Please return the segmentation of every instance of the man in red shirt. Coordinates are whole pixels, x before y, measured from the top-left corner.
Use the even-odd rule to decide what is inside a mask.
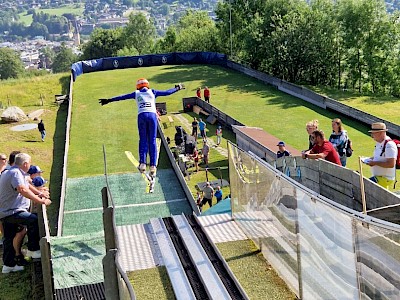
[[[317,159],[324,159],[331,162],[341,166],[340,158],[337,152],[331,143],[327,140],[325,140],[324,133],[322,130],[315,130],[312,134],[314,139],[315,143],[312,149],[302,153],[302,158]]]

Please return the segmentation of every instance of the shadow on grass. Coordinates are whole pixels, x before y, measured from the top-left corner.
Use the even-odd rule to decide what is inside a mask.
[[[69,93],[70,81],[70,76],[64,76],[59,79],[59,80],[61,87],[61,93],[65,95]]]
[[[226,262],[235,261],[235,260],[239,260],[246,257],[250,257],[258,254],[261,253],[261,250],[256,250],[246,253],[233,257],[226,259]]]
[[[68,104],[67,102],[60,105],[57,113],[55,131],[53,141],[53,161],[51,173],[50,184],[50,191],[51,195],[52,203],[48,208],[48,214],[51,232],[55,234],[57,224],[60,201],[61,194],[61,190],[63,167],[64,154],[65,150],[66,128],[66,123],[68,112]]]

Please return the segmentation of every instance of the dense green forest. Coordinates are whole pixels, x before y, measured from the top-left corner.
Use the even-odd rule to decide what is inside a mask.
[[[125,28],[95,30],[91,36],[89,42],[83,45],[81,59],[91,59],[103,57],[184,51],[214,51],[228,54],[231,59],[245,64],[253,68],[294,83],[329,86],[344,89],[354,89],[364,93],[376,93],[400,96],[399,12],[387,13],[384,0],[312,0],[308,3],[302,0],[234,0],[219,3],[216,10],[217,20],[212,21],[206,12],[196,11],[189,11],[179,19],[176,25],[168,27],[165,37],[157,37],[153,22],[142,14],[130,15],[129,24]]]
[[[90,40],[83,49],[83,59],[122,55],[131,55],[180,51],[215,51],[229,54],[230,58],[248,65],[253,68],[295,83],[315,85],[326,85],[339,88],[356,89],[362,92],[380,93],[400,96],[399,17],[398,13],[387,13],[384,0],[313,0],[308,3],[301,0],[233,0],[229,2],[220,2],[216,10],[217,18],[216,22],[212,22],[206,14],[201,12],[189,12],[181,18],[176,26],[170,26],[164,37],[154,40],[154,29],[150,21],[140,15],[132,16],[129,25],[123,29],[95,31]]]

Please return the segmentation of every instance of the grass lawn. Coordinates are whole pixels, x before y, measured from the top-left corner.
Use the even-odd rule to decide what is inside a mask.
[[[67,4],[61,6],[57,8],[45,9],[36,9],[36,13],[43,12],[51,15],[55,15],[60,16],[66,13],[69,13],[74,14],[78,16],[82,16],[83,14],[84,8],[84,4]],[[29,26],[32,22],[32,16],[31,14],[29,15],[25,12],[19,14],[20,18],[20,20],[19,21],[24,23],[25,25]]]
[[[186,83],[186,89],[168,97],[159,97],[158,101],[167,103],[168,113],[176,112],[182,110],[181,98],[195,95],[195,89],[199,86],[209,86],[211,91],[211,103],[223,111],[247,125],[260,127],[299,150],[305,149],[308,145],[308,136],[305,130],[305,124],[312,119],[318,119],[322,130],[329,134],[331,130],[331,120],[336,117],[340,117],[353,142],[354,154],[348,161],[348,167],[352,169],[358,169],[358,156],[368,156],[372,155],[374,144],[368,133],[368,127],[343,116],[314,106],[302,100],[290,96],[260,82],[231,70],[220,67],[212,66],[188,65],[184,66],[166,66],[109,71],[86,74],[77,79],[74,92],[75,104],[73,119],[69,172],[69,176],[77,177],[98,174],[102,174],[103,170],[101,164],[101,146],[104,142],[107,147],[109,156],[112,162],[111,172],[128,170],[125,162],[119,159],[124,150],[130,150],[137,154],[137,130],[136,119],[137,109],[134,101],[124,101],[108,104],[102,108],[97,102],[97,98],[108,97],[131,92],[135,89],[135,79],[145,76],[150,82],[152,88],[159,89],[167,89],[179,82]],[[364,168],[364,176],[370,176],[370,168]]]

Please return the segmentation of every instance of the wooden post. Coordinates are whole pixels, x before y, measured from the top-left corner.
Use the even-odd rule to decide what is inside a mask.
[[[115,263],[115,258],[117,251],[116,249],[108,250],[102,261],[103,264],[104,282],[106,299],[120,299],[119,294],[118,276],[117,269]]]
[[[366,203],[365,192],[364,185],[363,172],[362,165],[363,163],[360,156],[359,158],[359,171],[360,185],[361,195],[363,210],[363,214],[367,214],[366,210]]]
[[[53,278],[51,260],[50,245],[47,240],[47,239],[43,237],[40,241],[40,247],[42,256],[41,259],[42,269],[43,279],[45,298],[45,300],[53,300],[55,295],[53,280]]]

